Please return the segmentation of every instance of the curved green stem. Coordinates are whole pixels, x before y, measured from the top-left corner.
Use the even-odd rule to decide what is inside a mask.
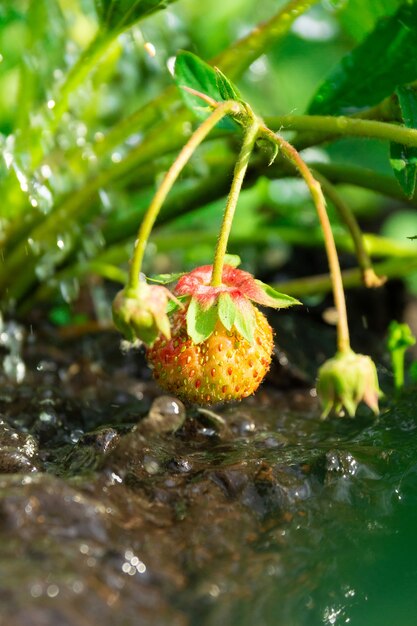
[[[248,165],[250,157],[256,141],[259,129],[259,122],[253,117],[253,121],[246,131],[242,147],[235,166],[233,178],[224,213],[221,228],[217,242],[214,259],[212,276],[211,281],[211,286],[219,286],[222,281],[223,268],[227,245],[237,204],[243,181]]]
[[[274,284],[274,288],[287,294],[299,298],[305,296],[310,296],[329,292],[332,287],[331,275],[325,274],[324,275],[308,276]],[[375,264],[375,268],[379,274],[383,274],[389,278],[399,278],[408,276],[413,271],[417,271],[417,258],[411,259],[405,264],[403,260],[398,258],[385,261]],[[362,282],[362,276],[359,268],[351,268],[342,271],[343,284],[345,288],[359,287]]]
[[[151,203],[140,227],[135,245],[129,276],[128,288],[135,289],[138,287],[141,267],[148,239],[161,207],[164,201],[175,181],[195,150],[208,134],[223,117],[231,113],[239,113],[240,109],[240,105],[233,101],[226,101],[218,106],[193,134],[184,146],[176,159],[166,174]]]
[[[279,130],[316,131],[330,135],[345,136],[353,136],[388,140],[412,147],[417,147],[417,130],[394,124],[384,122],[339,116],[292,115],[285,115],[281,116],[275,116],[264,119],[268,125]]]
[[[334,301],[338,315],[337,330],[337,345],[338,351],[342,353],[350,351],[350,342],[345,297],[341,272],[337,251],[331,227],[326,208],[325,199],[319,182],[315,179],[310,170],[294,147],[280,136],[275,134],[269,129],[263,126],[261,130],[265,137],[277,145],[282,152],[298,171],[307,185],[313,199],[322,229],[332,282]]]
[[[336,189],[325,177],[314,171],[314,176],[319,182],[326,196],[333,204],[349,231],[355,248],[355,251],[359,266],[362,272],[363,280],[366,287],[378,287],[385,283],[385,277],[378,277],[374,271],[370,257],[366,249],[362,232],[354,214]]]

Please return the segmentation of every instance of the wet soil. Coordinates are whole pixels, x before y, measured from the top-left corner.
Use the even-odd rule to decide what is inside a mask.
[[[417,508],[417,393],[412,390],[395,401],[388,399],[378,420],[364,410],[355,420],[337,419],[322,421],[308,368],[295,368],[282,353],[259,394],[241,403],[202,410],[162,395],[151,379],[140,352],[121,353],[116,334],[107,333],[59,342],[55,336],[29,341],[26,348],[27,376],[19,385],[2,378],[0,393],[0,626],[217,626],[310,626],[331,624],[412,626],[416,623],[417,548],[414,531]]]

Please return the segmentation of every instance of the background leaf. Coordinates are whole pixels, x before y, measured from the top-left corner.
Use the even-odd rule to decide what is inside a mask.
[[[96,9],[102,25],[108,30],[115,31],[121,31],[131,26],[137,21],[155,12],[165,8],[169,4],[176,0],[96,0]]]
[[[397,180],[407,197],[411,198],[415,191],[417,171],[417,148],[413,148],[396,143],[391,143],[390,150],[390,162]],[[397,94],[402,118],[405,125],[410,128],[417,128],[417,87],[408,86],[398,88],[396,92]]]
[[[357,41],[361,40],[375,27],[375,23],[381,18],[393,14],[403,2],[403,0],[349,0],[338,14],[341,25],[346,32]]]
[[[353,112],[376,104],[389,95],[400,85],[413,81],[417,78],[417,67],[415,53],[417,46],[417,4],[403,4],[393,16],[379,20],[375,29],[363,42],[350,53],[345,56],[318,90],[309,108],[311,114],[328,114],[335,115]]]

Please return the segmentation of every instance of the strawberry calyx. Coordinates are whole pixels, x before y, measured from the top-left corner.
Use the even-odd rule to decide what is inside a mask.
[[[271,287],[256,279],[249,273],[226,264],[223,269],[221,285],[215,287],[210,284],[213,266],[209,265],[199,267],[181,277],[176,286],[174,294],[181,297],[190,296],[186,317],[188,334],[196,344],[203,342],[212,334],[219,319],[228,332],[234,327],[248,342],[253,343],[256,324],[255,308],[252,303],[278,308],[286,308],[300,303],[298,300],[276,291]]]

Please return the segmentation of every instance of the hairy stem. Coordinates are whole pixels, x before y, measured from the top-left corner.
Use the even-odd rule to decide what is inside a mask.
[[[234,174],[223,217],[221,228],[217,242],[214,259],[212,276],[211,281],[211,286],[219,286],[222,281],[223,268],[226,251],[236,207],[251,154],[257,138],[259,127],[259,122],[254,118],[252,123],[246,131],[242,147],[235,166]]]
[[[265,118],[268,126],[281,130],[316,131],[330,135],[345,136],[353,136],[388,140],[412,147],[417,147],[417,130],[394,124],[372,120],[353,118],[342,116],[295,115],[284,115]]]
[[[310,170],[294,147],[280,136],[275,134],[269,129],[263,126],[261,129],[265,137],[277,145],[282,152],[298,171],[304,180],[308,187],[315,205],[323,233],[326,252],[328,259],[333,291],[335,305],[338,314],[337,331],[337,345],[338,351],[342,353],[350,350],[350,342],[345,297],[341,272],[337,251],[331,227],[326,208],[325,199],[319,182],[315,179]]]
[[[226,101],[218,106],[193,134],[184,146],[165,176],[153,199],[141,224],[135,245],[129,276],[128,288],[135,289],[138,287],[141,267],[148,239],[161,207],[165,199],[176,180],[195,150],[210,132],[222,118],[231,113],[239,113],[240,105],[232,101]]]

